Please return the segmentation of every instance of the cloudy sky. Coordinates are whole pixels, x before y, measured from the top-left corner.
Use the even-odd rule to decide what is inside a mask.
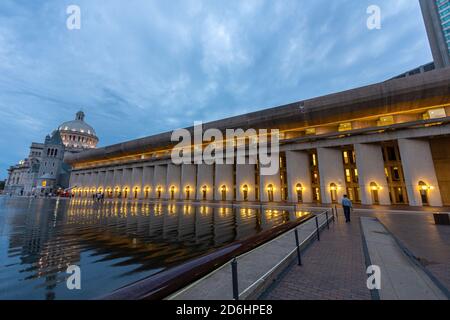
[[[71,120],[80,108],[87,114],[86,121],[95,127],[102,146],[191,125],[194,120],[212,120],[266,108],[381,81],[432,60],[418,1],[414,0],[182,0],[69,0],[0,0],[0,178],[6,178],[8,166],[27,156],[31,141],[39,142],[63,121]],[[367,6],[377,4],[382,12],[382,29],[369,31],[366,26]],[[81,30],[67,30],[66,25],[66,7],[76,3],[81,9]]]

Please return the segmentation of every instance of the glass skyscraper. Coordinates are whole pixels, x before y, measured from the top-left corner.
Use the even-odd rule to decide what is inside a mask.
[[[429,40],[436,68],[446,67],[450,66],[450,0],[420,0],[421,7]]]

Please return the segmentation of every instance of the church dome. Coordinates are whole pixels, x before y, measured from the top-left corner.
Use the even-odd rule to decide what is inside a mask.
[[[85,115],[81,110],[76,115],[75,120],[65,122],[60,125],[58,129],[61,135],[64,144],[69,151],[81,151],[85,149],[91,149],[96,147],[99,140],[93,127],[88,124],[84,121]]]

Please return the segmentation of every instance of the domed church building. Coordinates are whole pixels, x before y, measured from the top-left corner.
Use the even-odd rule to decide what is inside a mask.
[[[87,149],[91,149],[96,147],[99,140],[96,135],[95,130],[88,124],[84,121],[85,115],[81,110],[76,115],[75,120],[70,121],[62,123],[59,127],[59,131],[63,142],[66,148],[66,150],[72,153],[79,152]]]
[[[69,179],[71,171],[71,167],[64,162],[64,157],[68,154],[78,153],[85,150],[96,148],[99,140],[93,127],[85,122],[85,114],[81,111],[77,112],[74,120],[68,121],[63,123],[49,135],[45,139],[43,143],[32,142],[28,157],[8,169],[8,177],[5,187],[5,192],[10,194],[27,196],[34,195],[48,195],[63,191],[67,189],[69,185]]]

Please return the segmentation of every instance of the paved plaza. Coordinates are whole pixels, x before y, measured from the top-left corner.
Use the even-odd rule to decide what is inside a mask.
[[[313,243],[303,255],[303,266],[293,266],[273,289],[262,298],[270,300],[340,300],[344,299],[363,300],[370,300],[371,296],[366,284],[364,253],[362,245],[359,219],[353,219],[350,224],[346,224],[344,218],[340,215],[335,224],[330,225],[330,230],[325,230],[321,235],[321,241]]]
[[[373,259],[378,259],[377,263],[387,262],[381,267],[390,269],[385,274],[387,280],[394,272],[397,267],[404,270],[410,270],[409,278],[395,277],[390,280],[390,292],[385,291],[380,295],[381,299],[397,299],[401,298],[410,299],[445,299],[445,292],[450,286],[450,226],[435,226],[431,212],[406,212],[396,211],[388,212],[365,210],[355,210],[351,224],[346,224],[342,214],[329,231],[325,230],[322,234],[320,242],[315,242],[303,253],[303,266],[292,265],[285,273],[261,298],[271,300],[334,300],[338,299],[351,300],[370,300],[372,296],[366,285],[366,268],[363,241],[369,244],[369,250],[365,252]],[[377,232],[378,225],[372,227],[373,239],[363,240],[361,226],[361,219],[366,226],[372,219],[367,218],[377,218],[385,228],[387,232]],[[416,296],[411,292],[415,289],[404,290],[409,283],[418,284],[421,280],[429,286],[425,288],[418,288]],[[414,261],[406,257],[404,250],[413,256],[423,268],[415,266]],[[385,254],[388,249],[390,253],[395,252],[394,257]],[[395,248],[394,239],[399,240],[399,246]],[[391,247],[385,245],[390,242]],[[415,276],[417,280],[411,281]],[[374,245],[380,247],[374,249]]]

